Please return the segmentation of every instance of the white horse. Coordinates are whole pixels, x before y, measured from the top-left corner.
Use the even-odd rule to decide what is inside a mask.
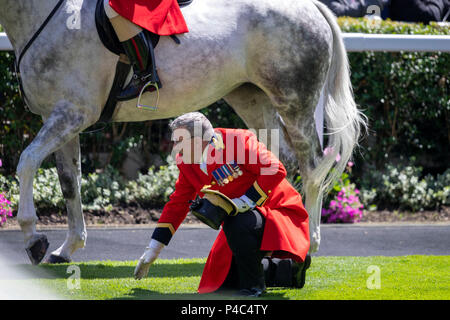
[[[310,216],[311,253],[318,249],[320,241],[320,216],[323,194],[344,168],[358,142],[362,127],[366,127],[366,118],[357,108],[353,98],[347,57],[339,27],[333,14],[320,2],[309,0],[194,0],[193,4],[181,9],[191,32],[179,36],[181,44],[177,44],[168,37],[162,37],[155,51],[159,76],[163,84],[160,94],[159,108],[155,111],[137,110],[135,100],[119,104],[113,116],[115,122],[143,121],[173,117],[203,108],[223,97],[251,129],[280,129],[281,158],[285,163],[296,161],[302,177],[305,206]],[[76,250],[85,246],[87,236],[80,197],[81,176],[79,134],[98,120],[110,90],[118,57],[107,50],[99,40],[94,19],[94,13],[97,0],[67,0],[25,54],[21,63],[23,86],[32,112],[42,116],[44,123],[37,136],[21,155],[17,171],[20,182],[20,200],[17,218],[25,237],[25,246],[32,263],[37,264],[44,258],[48,245],[46,235],[36,232],[37,217],[33,201],[33,177],[44,159],[52,153],[56,154],[58,174],[67,206],[69,228],[65,242],[50,255],[49,262],[69,261]],[[0,24],[4,27],[17,56],[56,5],[57,0],[0,0]],[[327,138],[325,147],[332,147],[333,153],[323,156],[315,126],[314,112],[322,90],[324,101],[324,114]],[[146,93],[142,99],[144,104],[150,104],[155,100],[154,93]],[[342,161],[334,162],[338,152]]]

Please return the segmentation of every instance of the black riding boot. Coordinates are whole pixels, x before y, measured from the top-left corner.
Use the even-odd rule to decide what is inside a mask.
[[[304,262],[300,263],[296,262],[291,259],[280,259],[267,257],[263,258],[262,262],[264,270],[266,286],[269,287],[288,287],[303,288],[305,284],[306,276],[306,270],[310,267],[311,263],[311,256],[307,255]]]
[[[133,67],[134,73],[132,79],[126,88],[124,88],[117,98],[120,101],[129,100],[138,97],[143,87],[151,80],[152,72],[152,62],[150,50],[153,50],[152,44],[143,31],[130,39],[121,43]],[[155,69],[156,84],[161,88],[161,84]],[[152,85],[151,85],[146,88],[146,91],[153,91],[157,89]]]

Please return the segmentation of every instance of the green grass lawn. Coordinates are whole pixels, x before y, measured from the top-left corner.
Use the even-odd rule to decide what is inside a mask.
[[[269,288],[263,299],[363,299],[450,299],[450,256],[415,256],[386,257],[382,256],[370,257],[313,257],[311,267],[307,273],[306,286],[302,289],[278,288]],[[233,296],[216,294],[198,295],[196,291],[206,259],[181,259],[177,260],[159,260],[151,267],[148,278],[138,281],[133,279],[133,272],[137,261],[98,261],[94,262],[35,266],[23,265],[19,268],[33,273],[32,279],[8,281],[24,281],[34,285],[40,285],[53,289],[64,298],[82,299],[233,299]],[[80,267],[80,289],[68,289],[67,285],[70,274],[66,270],[71,264]],[[369,266],[375,266],[379,271],[379,289],[369,289],[368,285],[377,284],[370,279],[377,276]]]

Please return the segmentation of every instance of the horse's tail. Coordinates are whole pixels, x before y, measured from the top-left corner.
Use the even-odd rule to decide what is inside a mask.
[[[311,174],[310,178],[312,179],[313,183],[322,184],[321,192],[326,195],[333,185],[332,185],[340,176],[344,170],[352,154],[355,147],[359,146],[358,141],[360,137],[362,126],[367,132],[367,117],[358,109],[354,100],[350,74],[349,63],[340,28],[333,13],[322,3],[314,0],[314,2],[329,24],[332,31],[333,39],[333,47],[332,58],[326,81],[322,92],[324,100],[325,135],[329,135],[326,147],[328,147],[331,152],[323,157]],[[336,162],[336,158],[339,153],[341,159]]]

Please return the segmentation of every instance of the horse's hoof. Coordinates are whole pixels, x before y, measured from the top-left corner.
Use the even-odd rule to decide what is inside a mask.
[[[71,259],[68,259],[52,254],[50,256],[46,258],[45,263],[52,264],[66,263],[70,263],[71,261]]]
[[[46,236],[43,234],[37,234],[39,235],[35,235],[30,239],[28,247],[26,249],[27,254],[30,260],[33,265],[38,265],[42,260],[45,256],[46,253],[49,246],[49,243]]]

